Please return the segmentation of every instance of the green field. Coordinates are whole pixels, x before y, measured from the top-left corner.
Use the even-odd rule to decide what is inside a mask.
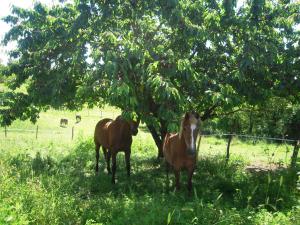
[[[297,179],[295,172],[286,169],[290,162],[292,146],[273,143],[245,141],[235,138],[232,143],[230,160],[227,165],[225,161],[226,140],[212,137],[203,137],[200,148],[198,165],[193,179],[194,189],[192,196],[188,195],[185,187],[186,177],[183,172],[182,181],[182,189],[178,192],[174,192],[173,175],[170,176],[168,189],[163,161],[156,160],[157,150],[151,137],[142,123],[139,133],[134,139],[131,158],[132,172],[131,178],[127,179],[124,162],[124,155],[120,153],[117,160],[117,185],[110,184],[110,177],[105,170],[103,154],[100,159],[100,174],[94,175],[94,147],[92,139],[95,124],[100,118],[107,117],[114,118],[119,114],[119,110],[109,107],[104,109],[86,109],[80,112],[57,111],[53,110],[43,113],[35,126],[27,121],[16,121],[8,128],[6,137],[2,128],[0,138],[0,224],[190,224],[300,224],[300,210],[299,193],[296,188]],[[66,128],[61,128],[59,124],[60,118],[66,118],[70,121]],[[75,114],[81,114],[82,122],[75,124]],[[250,173],[246,168],[253,166],[259,169]],[[37,140],[35,134],[37,124],[39,128]],[[72,127],[74,127],[74,138],[72,141]]]

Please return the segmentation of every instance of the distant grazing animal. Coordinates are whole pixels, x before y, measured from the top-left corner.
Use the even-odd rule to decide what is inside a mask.
[[[66,127],[68,124],[68,119],[64,118],[61,118],[60,123],[61,128],[62,127]]]
[[[76,115],[76,123],[77,123],[81,122],[81,115]]]
[[[176,184],[177,191],[180,187],[180,171],[185,168],[188,172],[188,189],[190,193],[192,189],[192,179],[193,173],[195,169],[196,163],[196,141],[200,125],[200,121],[199,114],[194,112],[187,112],[183,117],[181,123],[180,132],[175,134],[166,134],[163,145],[163,153],[165,158],[167,170],[167,178],[170,165],[173,169],[175,174]]]
[[[118,152],[123,151],[125,152],[125,158],[127,170],[127,175],[130,176],[130,159],[132,139],[132,135],[136,136],[138,132],[138,128],[140,120],[134,121],[127,121],[119,115],[115,120],[109,119],[103,119],[98,122],[95,128],[94,138],[96,154],[96,165],[95,169],[97,173],[99,169],[98,167],[99,161],[99,152],[100,146],[102,146],[103,152],[107,163],[107,167],[108,173],[111,173],[110,166],[110,159],[112,156],[112,183],[115,183],[116,161],[116,156]]]

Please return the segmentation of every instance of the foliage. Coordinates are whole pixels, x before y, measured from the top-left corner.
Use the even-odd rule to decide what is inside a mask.
[[[158,147],[160,148],[165,132],[178,129],[178,120],[183,111],[193,109],[201,112],[203,120],[225,113],[228,113],[247,102],[253,105],[260,103],[275,95],[287,98],[294,102],[299,100],[299,31],[295,31],[295,25],[299,24],[299,1],[248,1],[240,8],[236,8],[236,1],[185,1],[181,0],[163,1],[159,0],[151,1],[125,0],[121,2],[116,0],[108,1],[80,0],[71,4],[67,3],[48,8],[38,2],[32,11],[13,6],[12,14],[3,19],[13,26],[5,36],[4,43],[17,40],[18,46],[10,55],[13,60],[8,66],[7,75],[16,77],[9,85],[13,90],[26,83],[27,94],[11,93],[4,96],[6,108],[1,110],[1,123],[8,125],[16,118],[30,118],[34,121],[40,111],[53,107],[65,107],[76,110],[86,104],[90,106],[101,105],[105,102],[118,107],[129,116],[133,116],[132,112],[138,114],[147,125]]]
[[[5,71],[5,66],[0,63],[0,84],[4,82],[5,79],[3,78],[5,78],[3,74],[4,69]]]
[[[286,132],[289,137],[295,139],[299,140],[300,138],[300,108],[298,107],[293,110],[291,115],[287,124],[287,132]]]

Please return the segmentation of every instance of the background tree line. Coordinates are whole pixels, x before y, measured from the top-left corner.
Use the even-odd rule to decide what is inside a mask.
[[[276,97],[267,101],[263,107],[253,106],[248,106],[233,114],[213,119],[209,121],[205,124],[204,131],[206,133],[231,133],[253,135],[258,136],[293,139],[297,140],[300,136],[300,109],[299,105],[291,105],[284,99]]]

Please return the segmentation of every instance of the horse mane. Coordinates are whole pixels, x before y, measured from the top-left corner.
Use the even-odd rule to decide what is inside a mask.
[[[115,121],[122,120],[124,120],[122,116],[120,115],[116,117]]]
[[[185,115],[184,115],[181,120],[181,122],[179,134],[179,138],[181,139],[182,138],[183,128],[183,124],[185,119]]]

